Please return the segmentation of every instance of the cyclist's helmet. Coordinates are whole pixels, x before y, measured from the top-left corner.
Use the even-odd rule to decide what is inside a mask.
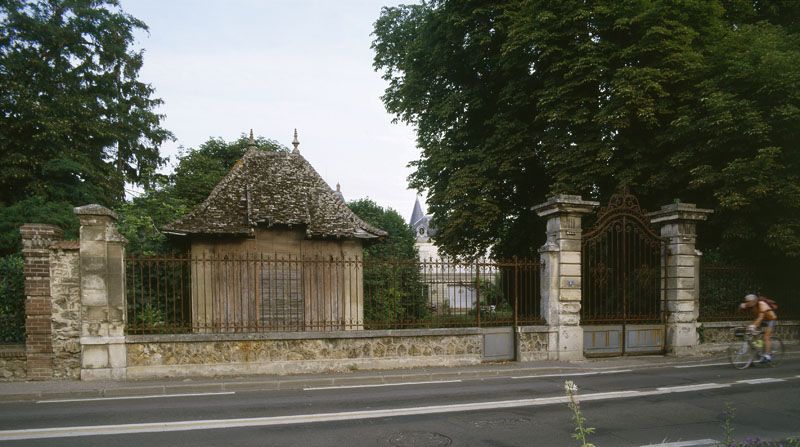
[[[757,300],[757,296],[754,294],[749,294],[744,297],[745,302],[752,302],[756,300]]]

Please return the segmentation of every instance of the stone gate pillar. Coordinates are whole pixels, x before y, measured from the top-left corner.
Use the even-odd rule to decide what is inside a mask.
[[[661,275],[666,278],[664,287],[666,326],[666,351],[673,355],[688,355],[698,347],[697,321],[699,310],[699,280],[696,276],[698,271],[699,256],[696,250],[696,222],[706,220],[713,210],[696,208],[696,204],[682,203],[675,203],[664,206],[660,210],[648,214],[653,224],[659,224],[661,228],[660,233],[665,240],[666,260]]]
[[[74,209],[80,220],[81,337],[81,380],[124,379],[126,370],[125,326],[126,319],[124,248],[126,241],[118,232],[115,223],[117,217],[115,213],[101,205],[87,205]]]
[[[23,248],[25,287],[25,313],[27,378],[33,380],[47,380],[53,378],[52,311],[52,302],[50,284],[50,246],[53,242],[62,239],[63,231],[56,226],[45,224],[25,224],[20,229]]]
[[[541,281],[541,313],[551,330],[548,344],[549,358],[561,360],[578,360],[583,358],[583,333],[580,323],[581,295],[581,225],[582,215],[590,212],[600,204],[598,202],[586,201],[576,195],[556,195],[546,202],[531,208],[541,217],[547,217],[547,242],[538,250],[543,267]]]

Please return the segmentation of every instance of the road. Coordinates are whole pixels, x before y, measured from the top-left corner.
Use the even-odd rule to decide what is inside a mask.
[[[761,367],[738,371],[726,364],[691,364],[530,376],[504,377],[422,383],[318,387],[287,391],[235,392],[178,396],[138,396],[134,398],[0,403],[0,444],[12,446],[251,446],[524,446],[578,446],[571,436],[573,426],[564,391],[564,380],[575,381],[587,425],[597,430],[589,439],[599,446],[638,446],[665,442],[677,445],[708,445],[709,440],[723,440],[722,422],[726,404],[735,410],[733,422],[737,439],[754,436],[767,440],[800,435],[800,358],[790,358],[778,368]]]

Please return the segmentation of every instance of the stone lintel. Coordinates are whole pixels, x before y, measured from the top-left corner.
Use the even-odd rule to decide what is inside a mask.
[[[650,217],[651,223],[666,223],[678,221],[703,221],[707,219],[709,214],[713,213],[713,210],[697,208],[695,204],[687,203],[674,203],[668,205],[662,206],[660,210],[646,214]]]
[[[550,197],[546,202],[534,206],[530,209],[535,211],[539,217],[542,217],[561,214],[585,214],[590,212],[599,206],[599,202],[583,200],[580,195],[571,195],[561,194]]]

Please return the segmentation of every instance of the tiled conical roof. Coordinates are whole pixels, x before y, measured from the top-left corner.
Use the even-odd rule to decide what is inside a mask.
[[[167,232],[181,234],[251,235],[257,225],[274,225],[305,226],[307,236],[315,238],[337,237],[346,238],[374,238],[386,235],[385,231],[369,225],[357,216],[340,200],[309,163],[298,153],[272,152],[250,149],[216,186],[206,200],[183,217],[163,228]]]
[[[412,213],[409,224],[413,226],[421,219],[425,216],[423,212],[420,204],[419,197],[417,197]]]

